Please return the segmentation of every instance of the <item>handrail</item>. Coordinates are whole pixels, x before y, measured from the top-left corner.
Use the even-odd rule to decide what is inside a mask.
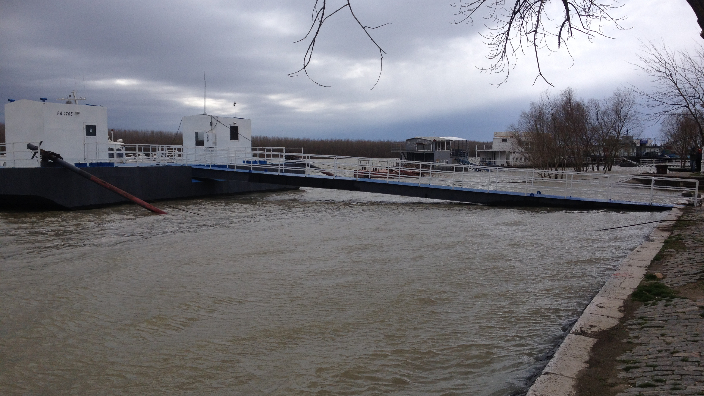
[[[455,189],[472,189],[486,191],[502,191],[514,193],[623,201],[655,203],[682,202],[684,194],[694,198],[689,201],[699,204],[698,181],[690,179],[627,174],[511,168],[466,164],[445,164],[387,158],[368,158],[315,154],[289,151],[284,147],[261,147],[226,149],[169,145],[125,144],[109,143],[104,149],[96,150],[106,154],[107,158],[81,159],[77,162],[107,162],[117,166],[194,165],[255,171],[297,174],[307,176],[354,179],[390,183],[407,183]],[[26,143],[20,156],[13,154],[19,147],[5,145],[5,160],[0,159],[0,166],[13,167],[39,166],[38,161],[27,154]]]

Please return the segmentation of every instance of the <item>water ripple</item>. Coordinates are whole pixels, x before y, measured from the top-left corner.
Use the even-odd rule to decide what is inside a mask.
[[[601,232],[597,229],[656,220],[663,214],[503,209],[368,194],[307,189],[294,192],[169,202],[166,216],[155,216],[131,205],[75,212],[0,213],[0,393],[7,394],[192,394],[300,394],[507,395],[525,388],[527,378],[546,362],[542,361],[623,257],[646,237],[652,224]]]

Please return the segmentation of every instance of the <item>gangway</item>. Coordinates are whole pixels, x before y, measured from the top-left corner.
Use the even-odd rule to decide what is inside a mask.
[[[136,185],[146,199],[166,199],[172,196],[192,196],[202,192],[206,194],[228,193],[233,185],[247,186],[247,192],[254,186],[311,187],[398,195],[497,206],[532,207],[559,207],[577,209],[602,209],[659,211],[686,204],[700,205],[697,179],[670,178],[646,174],[630,174],[633,168],[625,168],[620,172],[581,172],[493,167],[473,164],[453,164],[411,161],[391,158],[365,158],[309,154],[287,151],[284,147],[231,149],[223,150],[206,147],[192,147],[124,144],[116,151],[103,150],[107,158],[93,159],[91,163],[75,163],[79,167],[114,167],[110,175],[124,174],[128,167],[150,175],[160,169],[169,174],[178,173],[183,186],[179,184],[179,194],[159,189],[175,187],[171,184],[142,186]],[[32,157],[26,145],[20,149],[17,145],[0,145],[0,167],[11,168],[18,172],[25,166],[36,166],[37,159]],[[190,181],[206,182],[199,185]]]
[[[194,178],[201,180],[219,181],[228,180],[388,194],[497,206],[532,207],[557,207],[577,209],[605,209],[661,211],[686,203],[686,196],[690,196],[689,203],[698,204],[698,180],[663,178],[646,175],[627,175],[489,167],[473,165],[454,165],[398,160],[282,153],[277,157],[266,151],[266,159],[260,159],[254,149],[251,158],[238,163],[192,165]]]

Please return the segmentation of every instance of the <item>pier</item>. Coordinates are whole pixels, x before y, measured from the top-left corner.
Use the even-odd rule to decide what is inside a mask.
[[[687,204],[699,205],[699,181],[695,179],[660,177],[656,175],[623,173],[581,172],[511,168],[413,161],[391,158],[362,158],[287,152],[283,147],[227,150],[204,147],[141,145],[120,145],[104,151],[108,158],[99,157],[74,164],[137,196],[149,201],[253,191],[306,187],[377,193],[502,207],[554,207],[578,210],[597,210],[660,211]],[[19,192],[1,192],[10,199],[14,196],[39,196],[42,200],[55,202],[59,207],[74,208],[121,202],[121,197],[110,198],[83,185],[64,180],[61,184],[66,188],[34,188],[36,182]],[[26,146],[20,147],[7,146],[8,158],[5,162],[5,172],[16,180],[7,186],[23,186],[22,179],[38,160]],[[136,182],[137,178],[124,175],[148,172],[163,175],[150,177],[151,183]],[[171,175],[178,172],[178,184]]]
[[[327,175],[318,176],[290,173],[276,173],[258,170],[231,169],[202,166],[192,166],[194,179],[205,181],[216,182],[231,180],[255,183],[263,183],[293,186],[365,192],[444,200],[467,203],[494,206],[529,207],[556,207],[578,209],[610,209],[658,211],[671,209],[674,205],[668,204],[592,199],[568,196],[548,195],[540,193],[524,193],[508,191],[485,190],[443,185],[415,183],[407,181],[361,178],[336,177]]]
[[[251,159],[232,161],[228,165],[214,163],[191,165],[193,176],[197,180],[210,182],[233,181],[366,192],[435,199],[494,206],[531,207],[554,207],[589,210],[604,209],[661,211],[686,203],[698,205],[698,181],[692,179],[664,178],[653,175],[612,174],[492,167],[473,165],[459,165],[391,159],[376,159],[287,153],[281,148],[254,149]]]

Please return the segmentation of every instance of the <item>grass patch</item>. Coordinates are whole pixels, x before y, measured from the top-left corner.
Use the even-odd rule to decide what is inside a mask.
[[[633,300],[646,303],[647,302],[653,302],[662,299],[669,299],[677,297],[677,292],[663,283],[658,281],[643,281],[636,289],[631,296]]]
[[[653,273],[647,273],[644,278],[647,281],[656,281],[658,280],[657,276]]]
[[[664,257],[666,251],[670,249],[677,251],[686,250],[686,246],[684,242],[684,237],[681,235],[677,235],[671,234],[665,241],[661,249],[655,256],[653,259],[655,261],[661,261]],[[677,227],[678,223],[682,223],[677,221],[673,227]]]
[[[636,364],[640,362],[638,360],[626,359],[628,360],[620,359],[615,360],[620,363],[627,364]]]

